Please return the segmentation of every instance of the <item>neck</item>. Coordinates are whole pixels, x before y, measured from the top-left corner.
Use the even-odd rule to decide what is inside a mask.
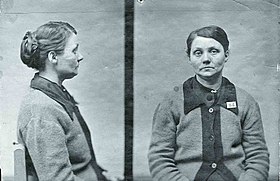
[[[56,83],[60,86],[62,85],[63,80],[59,79],[59,78],[56,74],[46,71],[41,71],[39,72],[39,76],[40,76],[49,80]]]
[[[220,88],[222,81],[222,75],[220,74],[217,76],[209,78],[204,78],[203,76],[203,78],[197,75],[196,77],[197,81],[203,85],[204,86],[210,89],[214,90],[218,90]]]

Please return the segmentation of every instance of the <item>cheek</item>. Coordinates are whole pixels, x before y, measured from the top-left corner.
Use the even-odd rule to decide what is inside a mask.
[[[200,66],[196,63],[194,62],[191,64],[194,69],[196,69]]]
[[[218,56],[220,57],[216,57],[213,59],[213,63],[217,66],[223,66],[225,62],[225,57],[223,56]]]
[[[69,56],[66,58],[66,62],[69,66],[74,67],[77,65],[76,57],[74,56]]]
[[[197,59],[195,59],[191,57],[190,61],[189,59],[191,66],[195,69],[196,69],[200,66],[200,62],[202,62]]]
[[[224,58],[219,61],[217,61],[216,65],[221,66],[223,66],[225,62],[225,59]]]

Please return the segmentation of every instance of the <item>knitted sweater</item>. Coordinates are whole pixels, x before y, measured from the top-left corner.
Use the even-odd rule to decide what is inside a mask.
[[[194,181],[211,180],[216,181],[220,180],[229,181],[266,181],[268,176],[269,164],[269,155],[264,137],[262,122],[259,107],[255,100],[247,93],[243,90],[235,86],[225,78],[223,76],[221,88],[217,92],[202,86],[194,76],[185,82],[182,86],[175,87],[173,91],[167,94],[164,99],[157,107],[154,115],[151,142],[148,155],[151,174],[154,181]]]
[[[21,105],[18,118],[18,141],[24,145],[26,149],[26,156],[27,174],[41,181],[91,181],[98,180],[96,174],[101,174],[102,169],[98,170],[90,163],[95,162],[95,158],[92,158],[91,149],[87,141],[84,130],[78,120],[78,115],[71,108],[70,103],[64,95],[69,93],[65,90],[63,91],[58,85],[39,76],[35,75],[34,79],[32,80],[30,92],[25,97]],[[51,99],[50,95],[53,95],[55,99]]]

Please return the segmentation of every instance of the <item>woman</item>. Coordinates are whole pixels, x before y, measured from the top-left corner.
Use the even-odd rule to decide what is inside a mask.
[[[186,42],[189,61],[196,75],[188,79],[181,86],[177,87],[165,96],[164,100],[159,104],[154,114],[151,143],[148,156],[151,174],[154,180],[167,181],[243,181],[264,181],[268,179],[269,161],[269,155],[265,141],[263,129],[259,107],[256,101],[245,91],[237,87],[226,78],[222,76],[222,70],[229,57],[229,43],[226,32],[221,28],[216,26],[208,26],[193,31],[189,36]]]
[[[79,43],[76,30],[69,24],[65,22],[49,22],[39,27],[34,33],[27,32],[21,44],[21,59],[26,66],[39,70],[31,81],[29,93],[25,96],[20,109],[18,120],[18,136],[19,142],[25,146],[26,152],[26,161],[28,177],[35,180],[46,181],[71,181],[91,181],[96,180],[100,181],[113,180],[117,180],[110,176],[97,164],[92,145],[90,132],[83,118],[80,113],[76,102],[62,84],[65,79],[70,79],[78,74],[79,63],[83,60],[83,56],[79,52]]]

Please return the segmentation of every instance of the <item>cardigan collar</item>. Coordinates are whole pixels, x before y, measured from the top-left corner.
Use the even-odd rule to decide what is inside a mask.
[[[211,92],[211,89],[208,88],[202,85],[197,81],[195,77],[192,77],[184,82],[183,84],[184,98],[184,113],[187,114],[192,110],[204,104],[205,104],[205,96],[206,94]],[[234,84],[230,82],[227,78],[223,77],[222,78],[222,83],[220,88],[218,91],[219,96],[217,101],[216,104],[221,106],[230,111],[231,111],[237,115],[238,113],[238,108],[236,94],[236,90]]]
[[[36,89],[42,92],[57,102],[61,105],[62,105],[65,110],[72,120],[73,120],[73,115],[75,108],[75,106],[77,103],[74,99],[68,92],[64,87],[65,86],[60,86],[54,82],[40,76],[39,77],[39,73],[36,73],[31,81],[30,87],[34,89]]]

